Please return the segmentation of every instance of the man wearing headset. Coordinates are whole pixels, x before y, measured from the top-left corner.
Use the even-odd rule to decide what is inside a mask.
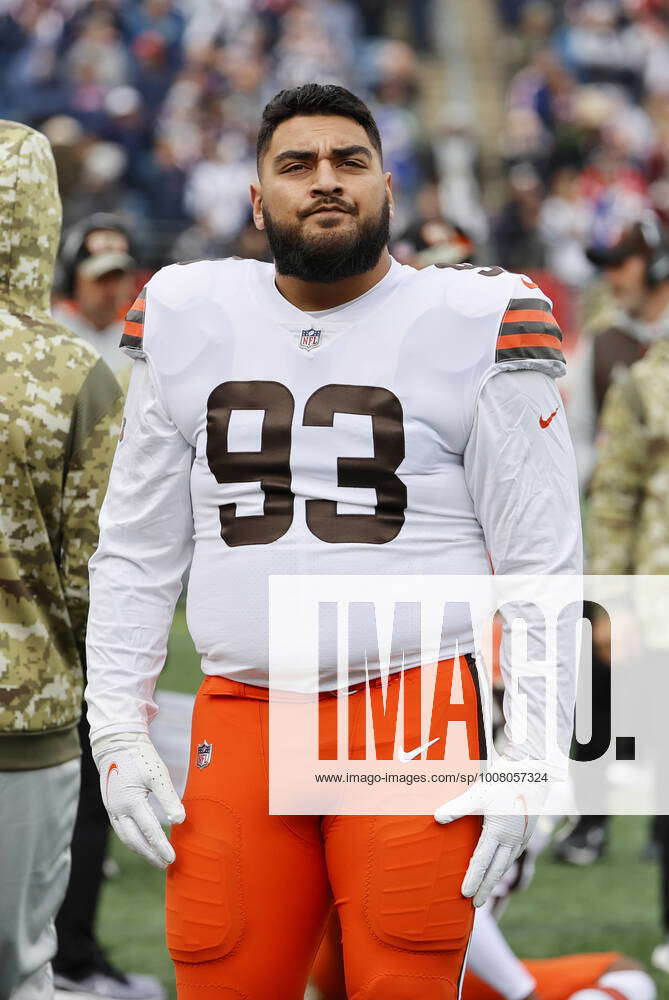
[[[612,323],[587,340],[581,355],[572,365],[573,376],[569,386],[567,415],[575,451],[581,488],[590,498],[590,546],[588,571],[597,574],[613,574],[633,572],[655,572],[631,567],[627,535],[616,528],[612,531],[606,515],[598,516],[609,504],[607,497],[612,481],[606,487],[602,485],[603,461],[601,446],[596,449],[595,436],[609,385],[620,378],[659,341],[669,341],[669,242],[655,214],[648,211],[610,247],[591,247],[586,255],[602,271],[617,306]],[[561,861],[586,866],[599,859],[606,850],[608,825],[606,816],[583,816],[557,843],[555,853]],[[608,643],[598,643],[598,634],[595,626],[592,671],[608,673],[610,666],[604,653]],[[611,446],[624,452],[635,423],[622,420],[621,434],[607,435]],[[596,487],[594,470],[596,459],[599,472]],[[610,475],[619,476],[614,460]]]
[[[669,340],[669,245],[662,231],[645,222],[639,233],[651,242],[648,253],[629,255],[617,262],[606,260],[607,275],[627,311],[629,326],[644,334],[648,346],[642,358],[615,374],[602,405],[597,442],[596,461],[591,480],[587,527],[590,573],[612,575],[669,575]],[[669,695],[669,676],[667,672],[667,640],[658,627],[657,616],[651,607],[644,629],[646,676],[638,680],[643,691],[652,683],[654,704],[665,706]],[[658,968],[669,972],[669,815],[656,816],[654,835],[662,866],[662,912],[666,941],[654,950],[651,961]],[[666,726],[663,709],[649,713],[649,725],[654,728],[655,746],[659,746]],[[661,769],[658,780],[665,780]]]
[[[595,434],[602,403],[614,370],[621,366],[627,367],[643,356],[651,342],[669,333],[669,247],[667,237],[654,213],[647,210],[640,220],[623,232],[617,242],[610,247],[592,246],[587,252],[588,258],[601,270],[615,302],[616,309],[611,321],[594,336],[588,339],[579,358],[574,359],[569,387],[568,419],[576,455],[581,489],[586,492],[595,460]]]
[[[105,213],[95,213],[81,221],[69,231],[61,249],[59,263],[61,274],[60,284],[65,297],[56,304],[53,311],[57,320],[96,348],[126,389],[130,366],[118,348],[125,313],[136,292],[136,264],[134,247],[128,228],[119,217]]]

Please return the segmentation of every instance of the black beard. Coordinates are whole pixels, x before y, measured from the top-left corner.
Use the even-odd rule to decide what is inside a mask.
[[[390,232],[390,203],[385,199],[381,210],[377,217],[365,221],[355,233],[341,237],[326,230],[319,236],[304,238],[299,224],[282,225],[274,221],[267,210],[263,208],[263,216],[268,240],[277,272],[282,275],[296,277],[302,280],[317,283],[331,283],[368,272],[376,266],[384,249],[388,244]]]

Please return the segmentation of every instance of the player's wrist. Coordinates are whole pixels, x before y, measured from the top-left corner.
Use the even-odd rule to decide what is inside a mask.
[[[99,769],[99,763],[106,754],[125,750],[134,751],[148,748],[155,749],[147,733],[129,732],[101,736],[91,740],[91,748],[94,759]]]

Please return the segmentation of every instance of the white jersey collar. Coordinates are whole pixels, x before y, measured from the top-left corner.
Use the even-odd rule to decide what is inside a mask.
[[[275,270],[273,266],[265,268],[260,283],[267,302],[279,322],[303,324],[306,319],[320,321],[327,320],[331,323],[347,323],[356,322],[370,310],[374,309],[393,293],[397,286],[404,278],[407,269],[391,257],[390,267],[385,275],[371,289],[359,296],[338,306],[323,310],[309,311],[300,310],[286,299],[277,288],[275,281]]]

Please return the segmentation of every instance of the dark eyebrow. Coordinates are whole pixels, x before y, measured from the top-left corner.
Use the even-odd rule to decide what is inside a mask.
[[[274,157],[273,162],[276,167],[285,161],[294,160],[302,162],[306,162],[312,160],[316,155],[313,151],[297,150],[287,150]],[[371,151],[366,147],[362,145],[353,145],[334,149],[330,153],[333,157],[343,159],[348,157],[361,155],[371,161],[372,157]]]
[[[371,151],[366,147],[362,145],[353,145],[345,147],[331,150],[334,157],[343,159],[355,156],[362,155],[371,161],[372,157]]]

